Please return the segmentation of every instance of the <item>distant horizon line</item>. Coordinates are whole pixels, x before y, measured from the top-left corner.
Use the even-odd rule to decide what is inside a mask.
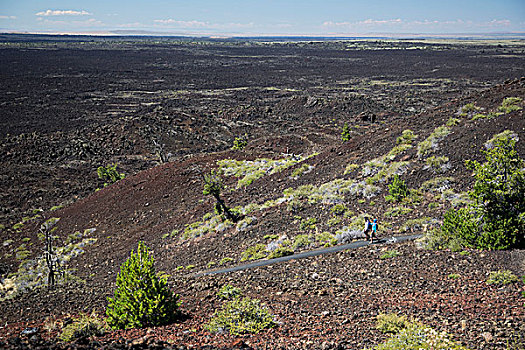
[[[525,32],[489,32],[467,33],[383,33],[379,32],[361,33],[338,33],[316,34],[279,34],[249,33],[192,33],[162,32],[142,30],[122,30],[79,32],[55,31],[51,32],[41,31],[0,31],[0,35],[31,35],[54,36],[81,36],[108,37],[112,36],[166,37],[209,38],[235,39],[254,38],[310,38],[341,39],[364,38],[375,38],[420,39],[427,38],[440,39],[501,39],[513,36],[519,39],[525,39]]]

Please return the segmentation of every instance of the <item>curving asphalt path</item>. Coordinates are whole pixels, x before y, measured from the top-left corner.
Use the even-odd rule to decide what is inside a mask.
[[[365,246],[370,245],[369,241],[358,241],[347,244],[335,246],[311,251],[304,252],[288,256],[266,260],[259,260],[255,262],[222,269],[210,270],[200,272],[193,275],[194,277],[198,277],[208,275],[220,274],[244,270],[252,268],[270,265],[295,259],[299,259],[331,253],[337,252],[348,249],[354,249]],[[384,243],[388,244],[410,240],[413,240],[422,237],[421,233],[415,235],[411,235],[395,237],[388,239],[380,239],[377,244]]]

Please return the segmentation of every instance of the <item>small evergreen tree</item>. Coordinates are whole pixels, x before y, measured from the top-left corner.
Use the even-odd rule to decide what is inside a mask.
[[[233,222],[237,222],[239,218],[238,215],[234,214],[226,205],[224,201],[220,196],[221,192],[224,188],[221,177],[219,172],[213,170],[207,174],[200,174],[203,176],[204,184],[203,195],[212,195],[216,199],[215,210],[218,215],[224,214],[227,218]]]
[[[524,236],[525,228],[525,163],[519,156],[515,148],[516,141],[510,138],[503,138],[495,142],[493,147],[484,152],[486,160],[483,164],[476,161],[466,161],[467,167],[474,170],[475,183],[469,195],[473,203],[468,207],[458,210],[452,208],[446,214],[441,230],[445,241],[457,240],[463,246],[485,249],[507,249],[513,247],[521,247],[525,242]]]
[[[343,126],[343,129],[341,134],[341,138],[343,142],[346,142],[350,140],[350,128],[347,122],[345,122]]]
[[[480,212],[482,219],[482,224],[481,228],[483,232],[478,239],[478,247],[489,249],[506,249],[512,246],[516,246],[524,243],[523,233],[525,229],[525,163],[519,156],[515,148],[516,140],[507,137],[495,141],[493,147],[484,152],[486,160],[483,164],[476,161],[466,161],[467,167],[474,170],[475,184],[469,194],[474,203],[475,208]]]
[[[392,183],[388,185],[390,195],[393,200],[397,202],[401,201],[404,198],[408,196],[409,192],[409,191],[404,181],[396,174],[395,173]]]
[[[114,165],[109,165],[106,167],[100,166],[97,170],[97,174],[100,179],[105,181],[104,186],[107,186],[125,178],[125,174],[121,173],[120,173],[116,170],[117,166],[117,164],[112,164]]]
[[[139,328],[167,324],[178,317],[178,295],[174,294],[167,286],[167,275],[156,273],[154,266],[154,259],[148,248],[143,242],[139,242],[137,252],[132,251],[126,262],[122,264],[116,281],[117,287],[113,298],[108,298],[109,304],[106,311],[108,325],[115,329]]]

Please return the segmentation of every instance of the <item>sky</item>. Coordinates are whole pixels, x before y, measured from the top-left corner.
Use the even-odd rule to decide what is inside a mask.
[[[86,1],[64,0],[0,0],[0,32],[63,33],[129,33],[187,35],[228,35],[233,36],[284,35],[349,36],[369,34],[430,34],[525,33],[525,0],[334,0],[263,0],[162,0],[92,0]]]

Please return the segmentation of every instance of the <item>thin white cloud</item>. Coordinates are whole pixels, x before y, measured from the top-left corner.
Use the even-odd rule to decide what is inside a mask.
[[[4,15],[0,15],[0,19],[10,19],[12,20],[18,18],[15,16],[10,16]]]
[[[462,29],[501,28],[510,27],[512,24],[510,20],[506,19],[496,19],[486,22],[475,22],[471,20],[462,20],[462,19],[442,21],[434,20],[418,20],[408,21],[400,19],[392,19],[380,20],[369,19],[365,20],[352,22],[340,22],[326,21],[322,23],[322,27],[329,30],[329,28],[343,30],[358,30],[364,28],[368,30],[375,29],[381,30],[386,28],[394,30],[399,29],[407,30],[430,29],[446,29],[453,28]]]
[[[219,29],[231,29],[250,28],[255,25],[252,23],[213,23],[194,20],[189,21],[169,19],[157,19],[153,21],[157,27],[158,26],[173,28],[188,28],[192,29],[196,28]]]
[[[209,24],[207,22],[195,21],[197,20],[187,21],[176,20],[169,18],[171,19],[157,19],[153,21],[156,23],[162,25],[169,25],[181,27],[188,27],[192,28],[199,27],[205,27]]]
[[[73,10],[55,10],[47,9],[49,10],[39,12],[34,15],[39,16],[79,16],[90,15],[92,14],[84,10],[79,11]]]
[[[118,24],[117,27],[122,28],[141,28],[148,27],[144,24],[139,22],[133,22],[131,23],[126,23]]]
[[[93,18],[81,21],[77,20],[72,21],[56,20],[44,19],[39,22],[48,25],[57,25],[73,27],[99,27],[104,25],[104,23],[100,21]]]
[[[399,19],[376,20],[370,19],[366,19],[366,20],[354,22],[338,22],[326,21],[323,23],[323,27],[349,27],[364,26],[397,25],[405,23],[403,20]]]
[[[511,25],[511,21],[506,19],[500,20],[493,19],[493,20],[487,23],[488,26],[501,27],[507,27]]]

